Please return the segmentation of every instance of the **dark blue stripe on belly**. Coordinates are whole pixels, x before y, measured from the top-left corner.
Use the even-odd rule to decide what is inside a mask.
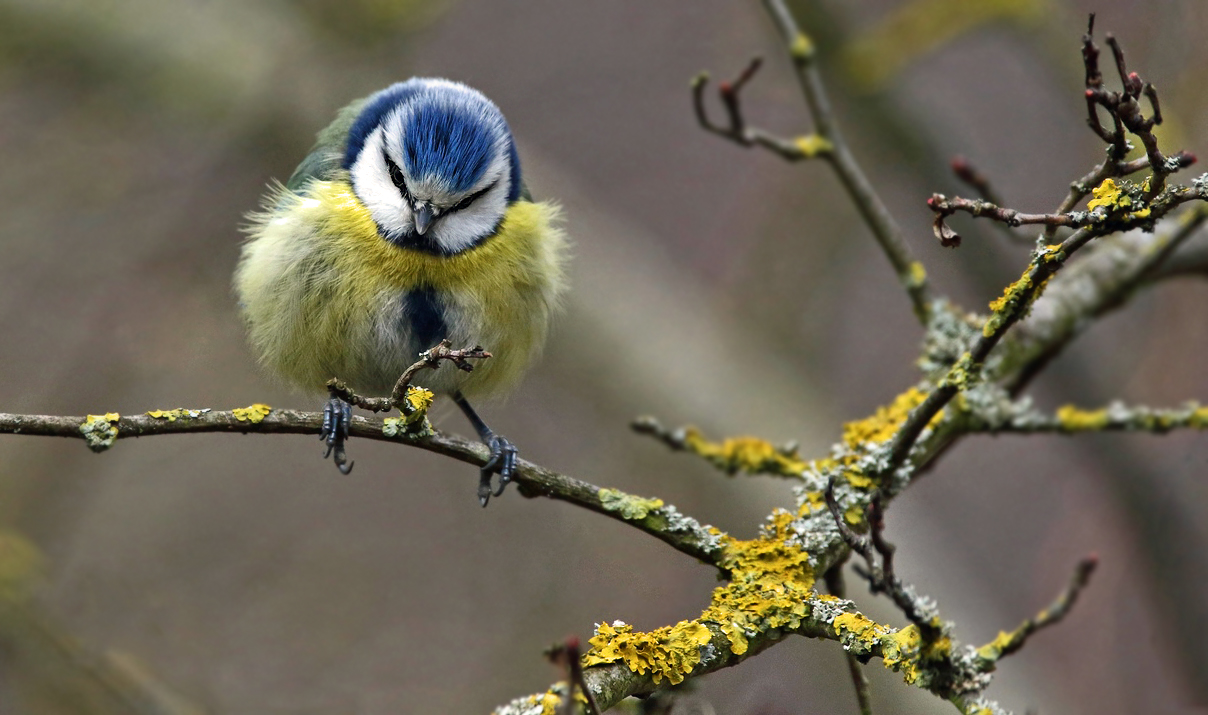
[[[417,352],[429,349],[447,337],[448,328],[444,318],[444,306],[437,291],[431,288],[422,288],[406,293],[403,298],[403,328],[411,337]]]

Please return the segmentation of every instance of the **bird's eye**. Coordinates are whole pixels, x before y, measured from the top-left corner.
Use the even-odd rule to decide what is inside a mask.
[[[387,152],[383,151],[383,155],[392,181],[399,190],[401,194],[407,201],[411,201],[411,195],[408,189],[402,172],[398,165],[393,161]]]
[[[456,212],[466,208],[476,200],[495,187],[498,181],[496,181],[484,188],[466,197],[456,204],[445,211],[445,214]]]

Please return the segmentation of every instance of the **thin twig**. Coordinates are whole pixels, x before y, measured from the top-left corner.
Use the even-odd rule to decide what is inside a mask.
[[[1070,611],[1098,565],[1098,557],[1092,554],[1079,562],[1066,588],[1061,592],[1053,603],[1034,617],[1026,620],[1011,633],[1001,633],[997,639],[978,650],[979,667],[986,672],[993,670],[999,660],[1020,650],[1031,636],[1038,631],[1061,621]]]
[[[955,176],[975,191],[981,199],[995,205],[1001,205],[1003,202],[992,186],[987,176],[976,168],[967,158],[959,155],[952,159],[950,166]],[[945,226],[942,217],[937,217],[933,227],[943,246],[948,247],[959,244],[960,236]],[[1003,235],[1013,242],[1021,245],[1034,243],[1034,238],[1015,231],[1010,226],[996,221],[995,225]]]
[[[709,117],[705,102],[705,93],[709,80],[707,72],[697,75],[692,82],[694,112],[701,127],[706,130],[744,147],[759,146],[775,153],[786,160],[794,162],[823,156],[830,151],[829,145],[816,136],[787,139],[748,124],[742,110],[740,91],[762,65],[762,59],[756,56],[734,81],[720,83],[718,89],[719,98],[726,111],[728,122],[725,126],[714,123]]]
[[[950,163],[951,169],[957,178],[975,190],[982,199],[993,204],[1001,204],[1002,202],[990,184],[989,179],[972,164],[966,157],[957,155]]]
[[[1098,62],[1100,52],[1093,39],[1095,14],[1090,14],[1086,33],[1082,39],[1082,52],[1085,71],[1085,97],[1088,125],[1103,142],[1109,145],[1108,157],[1086,176],[1071,184],[1069,192],[1054,213],[1063,214],[1071,211],[1095,187],[1108,178],[1119,177],[1148,167],[1153,171],[1149,195],[1156,196],[1164,188],[1166,176],[1196,162],[1195,155],[1180,151],[1166,158],[1159,150],[1151,127],[1163,122],[1157,92],[1153,85],[1143,81],[1134,73],[1128,73],[1122,49],[1113,36],[1107,36],[1124,92],[1106,91]],[[1125,134],[1126,130],[1139,136],[1146,150],[1146,158],[1129,162],[1123,161],[1130,148]],[[1137,100],[1143,94],[1151,105],[1152,115],[1148,120],[1143,116]],[[1101,123],[1098,112],[1099,107],[1106,109],[1112,121],[1112,129],[1108,130]],[[1055,235],[1057,226],[1047,225],[1043,235],[1047,242]]]
[[[908,247],[896,222],[864,174],[841,133],[815,61],[815,48],[809,37],[800,30],[793,16],[782,0],[764,0],[764,4],[788,48],[818,136],[826,140],[831,149],[824,156],[836,173],[891,264],[900,282],[907,291],[917,318],[926,325],[930,312],[930,294],[924,271]]]
[[[566,670],[568,687],[564,698],[558,709],[558,715],[574,715],[578,710],[575,706],[575,695],[576,688],[582,694],[587,706],[587,712],[591,715],[602,715],[593,694],[584,678],[581,656],[579,639],[573,636],[566,639],[565,643],[559,644],[547,651],[547,655],[553,663],[562,667]]]
[[[855,656],[850,653],[844,653],[855,692],[859,709],[861,715],[872,715],[870,683],[862,665]],[[840,598],[845,598],[845,586],[842,572],[843,562],[838,562],[824,573],[824,578],[827,590],[830,594]]]
[[[869,582],[870,590],[873,594],[886,593],[908,619],[917,627],[924,642],[934,642],[942,633],[934,617],[918,597],[912,594],[894,572],[894,555],[897,548],[884,538],[884,516],[881,492],[877,492],[872,498],[866,511],[869,536],[860,536],[848,525],[834,493],[834,478],[828,481],[824,496],[829,511],[844,542],[854,551],[862,556],[867,566],[867,571],[862,574]]]
[[[478,346],[465,349],[452,349],[450,340],[442,340],[438,345],[420,353],[420,359],[407,368],[397,381],[389,397],[380,397],[374,398],[362,396],[356,393],[337,377],[328,381],[327,387],[332,397],[338,397],[349,403],[373,412],[385,412],[395,408],[406,411],[404,404],[407,390],[416,375],[422,370],[439,368],[442,360],[450,361],[459,369],[469,373],[475,368],[468,360],[480,360],[492,357],[491,353]]]

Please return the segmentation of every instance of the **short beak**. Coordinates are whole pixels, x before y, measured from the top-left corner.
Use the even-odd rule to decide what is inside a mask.
[[[422,235],[428,230],[433,218],[433,212],[431,206],[426,203],[418,203],[414,208],[413,212],[414,216],[414,226],[417,234]]]

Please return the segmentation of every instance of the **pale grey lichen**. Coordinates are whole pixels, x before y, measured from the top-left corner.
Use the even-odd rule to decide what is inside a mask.
[[[856,608],[853,601],[846,599],[830,597],[832,598],[818,598],[813,602],[812,617],[819,622],[828,625],[832,625],[835,617],[846,612],[855,612]]]
[[[702,546],[711,552],[721,548],[723,543],[723,532],[710,525],[701,523],[695,519],[679,512],[674,505],[663,505],[657,509],[657,514],[665,520],[665,531],[672,533],[693,535]]]
[[[107,413],[103,415],[88,415],[79,428],[89,448],[93,451],[99,453],[109,449],[117,439],[119,432],[117,423],[120,418],[119,413]]]
[[[399,417],[388,417],[383,420],[382,429],[383,435],[390,438],[407,437],[430,437],[435,433],[427,416],[420,415],[418,419],[411,416]]]

